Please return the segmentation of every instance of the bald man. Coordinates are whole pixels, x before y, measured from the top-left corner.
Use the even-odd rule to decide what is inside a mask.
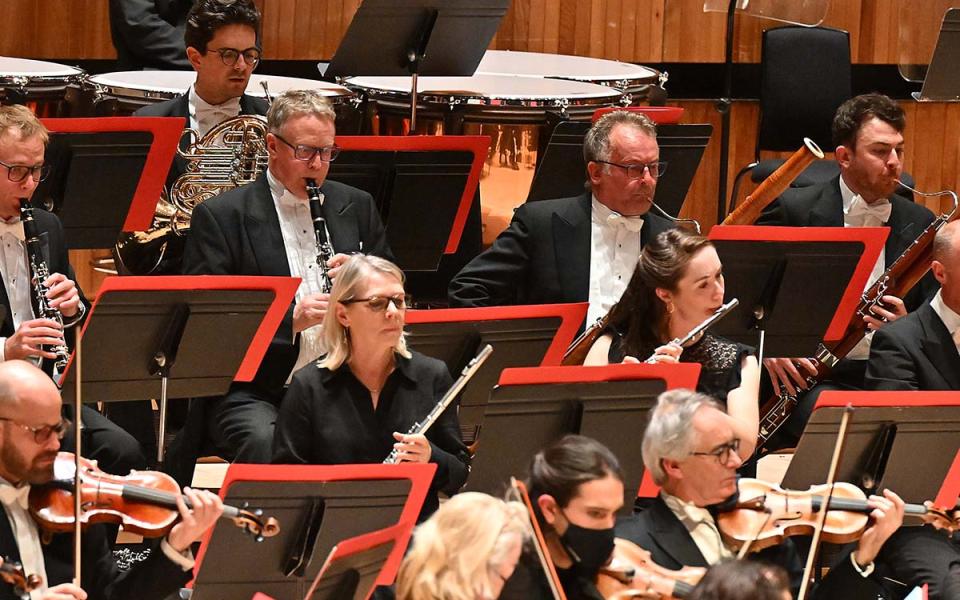
[[[218,497],[208,492],[184,490],[192,509],[179,502],[180,520],[147,559],[125,572],[119,570],[109,546],[106,525],[90,525],[83,534],[82,579],[80,587],[69,582],[73,579],[73,542],[70,534],[54,535],[49,544],[41,544],[38,528],[26,509],[26,499],[31,486],[49,483],[54,477],[53,468],[61,440],[70,423],[62,419],[59,391],[47,375],[30,363],[18,359],[0,363],[0,510],[0,556],[23,563],[26,575],[37,574],[43,578],[42,587],[30,593],[31,600],[83,600],[87,598],[105,600],[147,599],[160,600],[174,594],[190,580],[194,561],[189,549],[221,515],[223,507]],[[0,600],[13,600],[18,597],[10,586],[0,583]]]
[[[931,272],[942,288],[932,299],[910,314],[880,329],[874,334],[866,376],[866,388],[870,390],[960,390],[960,275],[960,222],[953,222],[943,226],[934,239]]]

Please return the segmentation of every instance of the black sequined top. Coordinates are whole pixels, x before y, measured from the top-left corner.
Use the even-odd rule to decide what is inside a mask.
[[[694,343],[685,347],[679,361],[685,363],[700,363],[702,367],[697,386],[697,391],[710,396],[725,404],[728,393],[739,386],[741,382],[741,364],[743,357],[752,353],[754,348],[707,333]],[[613,336],[607,360],[612,364],[622,362],[625,355],[622,346],[623,337],[615,328],[608,328],[604,333]],[[652,348],[637,359],[643,360],[652,354],[655,349]]]

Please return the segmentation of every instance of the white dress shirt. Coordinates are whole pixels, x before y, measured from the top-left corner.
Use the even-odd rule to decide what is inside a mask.
[[[725,545],[712,514],[705,508],[698,507],[691,502],[687,502],[661,491],[661,496],[667,506],[686,528],[708,565],[713,565],[726,558],[730,558],[734,555]]]
[[[316,237],[308,202],[297,198],[287,190],[267,169],[267,178],[279,220],[289,268],[291,276],[302,278],[296,296],[296,301],[300,302],[304,297],[322,292],[322,271],[317,263]],[[317,358],[324,351],[321,340],[322,325],[318,324],[300,333],[300,347],[297,361],[291,374]]]
[[[942,290],[938,290],[931,302],[931,307],[940,318],[947,330],[951,335],[952,339],[960,353],[960,315],[944,303],[942,296]]]
[[[240,114],[240,98],[236,97],[218,105],[213,105],[200,98],[192,85],[188,93],[188,100],[190,121],[189,126],[198,131],[201,137],[207,134],[212,128],[228,119],[236,117]]]
[[[31,276],[29,272],[28,261],[21,220],[17,217],[8,221],[0,221],[0,271],[9,302],[9,306],[14,332],[24,322],[34,318],[31,296]],[[0,337],[0,361],[5,359],[4,350],[6,338]]]
[[[607,313],[620,298],[627,286],[639,259],[641,248],[641,231],[644,220],[640,217],[627,217],[615,212],[597,200],[595,196],[591,199],[591,247],[589,288],[587,322],[588,326]]]
[[[31,600],[41,600],[48,587],[44,558],[37,525],[28,512],[28,496],[31,487],[27,484],[17,487],[0,477],[0,503],[2,503],[16,541],[25,575],[39,575],[43,580],[37,588],[29,593]]]
[[[884,226],[889,219],[891,207],[889,200],[878,200],[871,206],[866,204],[862,198],[848,187],[842,175],[839,180],[841,194],[843,202],[844,227],[877,227]],[[848,359],[865,360],[869,358],[869,350],[873,335],[873,331],[868,331],[864,338],[846,355]],[[881,251],[868,279],[864,290],[869,289],[885,271],[885,249],[881,246]]]

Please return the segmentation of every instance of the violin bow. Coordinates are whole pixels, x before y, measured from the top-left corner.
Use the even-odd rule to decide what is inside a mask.
[[[828,508],[833,495],[836,473],[845,442],[846,433],[853,410],[852,404],[847,404],[842,414],[838,435],[830,465],[826,483],[829,491],[825,499],[820,506],[816,525],[813,533],[809,552],[803,574],[803,578],[797,600],[805,600],[810,587],[811,575],[817,555],[822,532],[828,512]]]
[[[520,498],[527,509],[534,535],[534,546],[552,594],[553,600],[567,600],[548,549],[525,484],[511,476],[511,488]]]

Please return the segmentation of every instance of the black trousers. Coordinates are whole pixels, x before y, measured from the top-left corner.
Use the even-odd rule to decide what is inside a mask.
[[[109,474],[125,475],[134,469],[143,470],[149,466],[138,441],[132,436],[90,406],[84,405],[82,409],[81,452],[83,456],[97,461],[100,468]],[[72,427],[64,437],[60,447],[65,451],[72,452],[76,449]],[[73,419],[73,405],[64,405],[63,410],[65,418]]]
[[[919,527],[900,527],[884,545],[877,559],[878,569],[882,567],[884,575],[906,585],[905,592],[924,584],[929,585],[929,597],[933,599],[960,598],[960,540],[956,536],[927,525]]]

